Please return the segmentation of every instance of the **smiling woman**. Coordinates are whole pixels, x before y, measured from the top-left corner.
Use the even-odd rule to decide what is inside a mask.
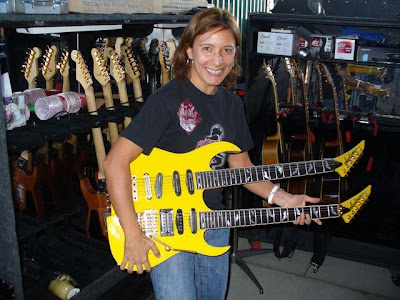
[[[180,240],[183,244],[191,242],[183,237],[183,230],[190,231],[188,220],[192,212],[205,207],[212,210],[220,210],[224,208],[221,187],[189,193],[183,188],[178,188],[174,193],[167,183],[173,177],[176,182],[186,182],[186,170],[191,170],[197,162],[185,159],[188,152],[210,144],[225,141],[236,145],[242,152],[233,154],[219,153],[209,161],[209,157],[200,157],[201,162],[213,169],[221,169],[228,163],[231,168],[245,168],[253,166],[247,152],[253,145],[244,111],[243,101],[230,90],[236,83],[240,70],[239,62],[240,52],[240,33],[235,20],[229,12],[218,8],[212,8],[198,12],[191,20],[182,35],[173,60],[175,77],[148,97],[141,111],[121,134],[117,141],[112,147],[103,164],[109,195],[125,237],[123,256],[120,260],[120,269],[139,273],[150,272],[155,293],[157,299],[224,299],[227,287],[229,266],[229,252],[215,256],[202,255],[179,245],[175,241]],[[159,180],[166,186],[161,196],[151,200],[156,215],[161,219],[177,220],[181,217],[180,226],[171,224],[171,228],[156,235],[143,233],[137,214],[141,217],[146,210],[140,205],[145,201],[150,202],[143,194],[135,192],[135,202],[133,199],[131,167],[136,173],[135,163],[140,162],[144,155],[150,155],[155,147],[171,152],[184,154],[173,161],[165,161],[165,165],[161,166],[155,162],[145,164],[153,169],[146,173],[149,178],[153,170]],[[302,195],[291,195],[277,188],[269,181],[243,185],[249,190],[272,203],[287,207],[304,206],[306,202],[316,202],[320,200]],[[204,232],[204,240],[212,246],[228,248],[229,236],[229,229],[215,229]],[[162,259],[158,247],[167,247],[172,255],[153,267],[149,260],[150,254]],[[296,219],[295,224],[311,223],[311,217],[303,214]],[[167,210],[172,213],[168,217],[164,216]],[[202,233],[198,230],[192,235]],[[181,167],[185,172],[178,172]],[[138,178],[138,183],[144,181]],[[191,224],[195,227],[201,224]],[[186,207],[190,202],[191,208]],[[135,190],[139,188],[135,183]],[[176,206],[180,209],[172,209]]]
[[[233,55],[233,60],[231,70],[223,77],[222,85],[230,89],[233,89],[241,72],[241,68],[239,64],[241,52],[241,34],[234,17],[228,11],[215,8],[207,10],[207,13],[203,12],[196,14],[186,28],[185,33],[181,38],[178,45],[173,62],[175,76],[178,78],[188,78],[192,65],[190,59],[188,51],[192,51],[196,41],[199,45],[201,40],[207,39],[214,35],[213,41],[219,44],[215,46],[223,47],[224,45],[218,41],[219,35],[223,36],[225,41],[227,48],[223,48],[227,55],[230,51]],[[207,57],[216,54],[216,50],[222,49],[212,49],[210,45],[203,45],[210,47],[205,47],[204,51],[210,51]],[[217,38],[214,34],[218,34]]]

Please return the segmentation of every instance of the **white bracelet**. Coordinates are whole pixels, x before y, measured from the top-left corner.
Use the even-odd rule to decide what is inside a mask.
[[[359,88],[361,80],[357,79],[356,78],[357,82],[357,88]]]
[[[267,201],[271,206],[273,203],[273,201],[272,201],[275,194],[279,189],[280,191],[280,189],[276,184],[272,189],[267,199]]]

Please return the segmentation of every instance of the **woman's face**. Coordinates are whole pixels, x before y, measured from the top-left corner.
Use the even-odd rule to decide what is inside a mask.
[[[217,86],[221,83],[231,70],[235,61],[236,45],[233,33],[227,29],[221,30],[220,28],[216,28],[197,36],[194,41],[193,46],[187,49],[188,58],[193,60],[190,71],[189,78],[190,80],[198,89],[207,94],[215,94]]]

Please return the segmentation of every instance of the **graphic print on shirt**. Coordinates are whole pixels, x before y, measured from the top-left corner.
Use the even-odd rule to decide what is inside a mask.
[[[194,106],[187,97],[181,104],[178,110],[177,114],[179,118],[181,128],[185,130],[186,131],[188,135],[190,135],[202,119],[202,118]]]
[[[207,135],[204,140],[199,141],[197,144],[196,149],[201,147],[215,142],[222,141],[224,137],[224,131],[223,127],[219,124],[215,124],[211,127],[210,134],[211,135]],[[226,153],[220,153],[213,157],[213,158],[210,163],[210,167],[213,169],[217,169],[224,166],[226,161],[227,157]]]

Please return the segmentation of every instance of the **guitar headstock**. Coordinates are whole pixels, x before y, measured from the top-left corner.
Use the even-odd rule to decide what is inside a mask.
[[[140,76],[140,70],[138,66],[137,61],[134,55],[131,47],[126,47],[125,50],[124,60],[125,62],[125,71],[128,76],[133,80],[138,79]]]
[[[68,77],[69,75],[69,51],[66,49],[64,49],[61,54],[61,59],[57,66],[60,72],[63,77]]]
[[[117,82],[118,83],[123,82],[125,79],[125,75],[124,68],[121,64],[120,58],[117,53],[116,51],[112,50],[110,52],[110,72],[113,77]]]
[[[163,41],[161,41],[158,46],[160,50],[159,53],[159,58],[162,70],[164,71],[168,71],[169,70],[171,66],[170,64],[169,53],[169,49],[167,43]]]
[[[57,67],[56,69],[57,63],[58,47],[54,45],[50,46],[47,46],[47,47],[43,56],[43,62],[42,60],[41,70],[43,77],[47,80],[48,80],[52,79],[55,75],[57,71]]]
[[[336,161],[341,163],[341,165],[335,169],[336,172],[342,177],[343,177],[347,176],[350,170],[357,161],[359,160],[363,153],[365,146],[365,141],[363,140],[358,144],[350,150],[343,154],[333,159]]]
[[[269,81],[271,81],[271,82],[274,86],[276,83],[275,79],[271,66],[264,61],[266,60],[263,60],[263,67]]]
[[[107,85],[110,81],[110,75],[108,70],[104,59],[99,49],[95,48],[94,47],[91,51],[91,55],[93,59],[94,63],[93,64],[93,74],[97,81],[103,86]],[[105,49],[105,51],[113,51],[115,50]]]
[[[33,47],[32,49],[28,49],[27,55],[24,63],[22,66],[22,70],[21,70],[24,74],[25,79],[28,81],[28,85],[36,81],[34,80],[38,77],[39,73],[38,59],[40,58],[42,54],[41,50],[37,47]]]
[[[345,208],[349,210],[347,213],[345,213],[341,216],[343,220],[347,223],[348,223],[352,220],[355,215],[367,201],[371,193],[371,189],[372,189],[371,185],[369,185],[363,190],[359,193],[351,198],[340,204],[341,208]]]
[[[71,58],[76,64],[76,78],[77,80],[82,86],[85,90],[91,86],[92,86],[93,82],[90,73],[86,64],[82,56],[81,52],[77,50],[73,50],[71,53]]]

